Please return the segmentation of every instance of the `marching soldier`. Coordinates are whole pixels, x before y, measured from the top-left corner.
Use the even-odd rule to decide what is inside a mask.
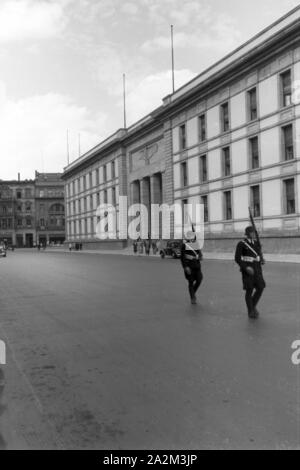
[[[255,230],[253,226],[248,226],[245,231],[246,238],[242,241],[239,242],[236,248],[235,259],[236,263],[240,266],[241,274],[242,272],[243,287],[246,293],[245,295],[245,299],[248,311],[249,318],[256,319],[259,317],[259,313],[256,307],[266,286],[263,276],[262,268],[263,260],[263,256],[261,250],[261,246],[259,241],[255,239]]]
[[[203,257],[200,248],[199,244],[197,240],[195,232],[189,232],[186,237],[186,240],[183,242],[181,250],[181,261],[184,271],[185,276],[188,282],[188,286],[189,292],[191,298],[191,302],[194,306],[197,302],[196,293],[201,284],[203,277],[201,269],[201,261]]]

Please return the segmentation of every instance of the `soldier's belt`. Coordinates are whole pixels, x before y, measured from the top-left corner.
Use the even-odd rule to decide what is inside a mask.
[[[187,260],[191,260],[191,261],[195,260],[199,260],[199,258],[194,256],[189,255],[185,255],[185,259]]]
[[[242,256],[241,259],[242,261],[247,262],[253,263],[254,262],[260,262],[260,256],[255,257],[257,258],[252,257]]]

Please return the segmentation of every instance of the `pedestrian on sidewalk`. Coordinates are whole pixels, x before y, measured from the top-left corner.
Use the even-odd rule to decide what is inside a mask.
[[[158,241],[153,241],[152,243],[152,247],[153,255],[156,255],[158,251],[157,242]]]
[[[187,233],[186,238],[182,244],[181,253],[181,261],[184,271],[185,277],[188,282],[188,287],[192,305],[197,304],[196,294],[202,282],[203,278],[201,267],[201,262],[203,258],[202,252],[198,240],[197,242],[196,233],[192,231]]]
[[[136,256],[137,253],[138,245],[136,240],[134,240],[133,245],[133,251]]]
[[[137,245],[138,245],[138,254],[141,255],[143,254],[144,245],[143,242],[140,237],[139,237]]]
[[[145,249],[146,256],[147,254],[149,257],[150,253],[150,243],[149,239],[146,239],[144,243]]]
[[[242,276],[243,288],[245,291],[245,299],[248,311],[249,318],[256,319],[259,317],[259,313],[256,307],[261,297],[266,286],[262,271],[263,257],[261,250],[260,243],[255,238],[255,232],[254,227],[250,226],[245,229],[245,239],[239,242],[236,248],[235,257],[235,262],[239,265]]]

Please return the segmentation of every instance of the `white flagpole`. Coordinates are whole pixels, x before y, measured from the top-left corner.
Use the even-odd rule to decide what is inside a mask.
[[[174,65],[174,49],[173,32],[173,25],[171,25],[171,47],[172,65],[172,88],[173,94],[175,91],[175,82]]]
[[[123,76],[123,100],[124,118],[124,129],[128,128],[127,127],[126,118],[126,77],[124,73]]]

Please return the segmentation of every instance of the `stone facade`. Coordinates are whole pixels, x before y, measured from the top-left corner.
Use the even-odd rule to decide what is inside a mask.
[[[142,203],[148,208],[151,203],[180,204],[204,204],[206,250],[230,250],[249,223],[248,207],[251,207],[267,251],[296,252],[300,251],[300,71],[300,7],[298,7],[229,55],[172,94],[164,98],[162,106],[126,130],[122,129],[65,169],[64,178],[69,189],[84,174],[113,160],[118,160],[119,175],[115,182],[119,194],[127,196],[129,203]],[[72,225],[75,219],[83,217],[82,209],[75,203],[81,196],[76,192],[69,195],[70,240],[96,243],[95,232],[72,234]],[[101,190],[101,182],[94,190]],[[92,216],[96,217],[96,207]]]
[[[36,178],[33,180],[22,180],[0,181],[0,243],[5,243],[10,246],[14,246],[18,248],[25,247],[29,248],[35,246],[40,242],[47,244],[54,242],[58,242],[63,243],[65,238],[64,211],[64,184],[61,179],[61,174],[48,174],[36,172]],[[49,226],[52,220],[55,226]],[[56,224],[59,216],[59,226]],[[41,228],[41,220],[43,220],[43,225]]]

